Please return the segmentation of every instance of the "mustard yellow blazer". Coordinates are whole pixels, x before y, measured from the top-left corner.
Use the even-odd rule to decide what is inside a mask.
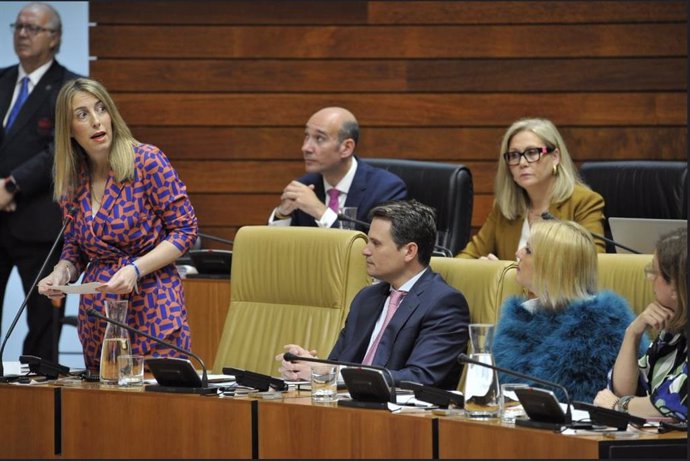
[[[495,202],[493,207],[487,219],[478,232],[457,256],[461,258],[478,258],[492,253],[502,260],[514,260],[521,234],[524,217],[508,220],[500,211]],[[576,185],[570,198],[559,203],[552,203],[548,211],[558,219],[575,221],[590,231],[600,235],[604,234],[603,224],[604,214],[603,216],[604,201],[601,195],[582,185]],[[605,253],[605,243],[600,239],[594,238],[599,253]]]

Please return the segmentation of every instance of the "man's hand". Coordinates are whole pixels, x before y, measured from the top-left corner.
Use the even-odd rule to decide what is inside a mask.
[[[297,208],[308,214],[317,220],[321,218],[327,209],[326,205],[318,198],[314,192],[314,185],[307,186],[297,181],[291,181],[285,188],[281,196],[281,203],[277,211],[282,215],[287,215],[291,213]]]
[[[5,185],[6,179],[4,178],[0,178],[0,210],[5,211],[14,211],[15,205],[13,209],[8,209],[9,206],[13,204],[14,200],[14,195],[10,193],[5,189]]]
[[[306,362],[288,362],[283,359],[285,353],[288,352],[298,356],[309,357],[316,357],[318,351],[314,350],[308,351],[300,346],[292,344],[284,345],[284,353],[278,354],[275,359],[282,362],[279,371],[284,378],[288,380],[309,380],[311,377],[311,366]]]

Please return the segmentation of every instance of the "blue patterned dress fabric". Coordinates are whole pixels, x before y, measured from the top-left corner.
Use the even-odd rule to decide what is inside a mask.
[[[649,395],[651,401],[661,414],[668,417],[672,417],[681,421],[687,421],[687,381],[688,371],[687,338],[683,332],[675,334],[662,330],[659,335],[649,347],[646,353],[638,361],[640,372],[636,395],[641,396]],[[612,390],[612,369],[608,376],[608,388]]]
[[[151,145],[135,146],[135,177],[130,181],[118,182],[111,172],[106,184],[101,207],[93,215],[90,200],[91,192],[88,174],[84,169],[74,202],[61,204],[64,210],[70,207],[74,209],[74,218],[67,226],[61,259],[69,260],[84,274],[83,283],[96,281],[106,282],[122,267],[150,251],[162,241],[167,241],[184,253],[192,246],[197,236],[197,220],[185,187],[163,152]],[[191,338],[181,280],[174,264],[170,264],[142,277],[138,282],[138,293],[134,291],[122,298],[130,300],[127,323],[134,328],[186,349],[191,349]],[[91,308],[105,315],[104,300],[119,299],[118,295],[98,293],[91,295],[82,295],[80,299],[78,335],[82,344],[86,368],[91,370],[98,369],[100,362],[100,350],[107,322],[87,315],[86,311]],[[130,335],[133,354],[160,357],[184,357],[178,351],[160,345],[145,337]]]

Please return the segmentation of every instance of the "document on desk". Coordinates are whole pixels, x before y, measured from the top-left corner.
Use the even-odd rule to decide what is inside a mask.
[[[63,285],[57,285],[52,287],[52,289],[60,291],[66,294],[94,294],[99,292],[95,289],[103,285],[101,282],[91,282],[83,284]]]

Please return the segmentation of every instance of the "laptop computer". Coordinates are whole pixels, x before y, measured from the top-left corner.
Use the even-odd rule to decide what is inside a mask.
[[[613,240],[619,243],[645,254],[653,254],[656,243],[661,236],[680,227],[687,227],[687,220],[667,219],[639,218],[611,217],[608,220],[610,227]],[[629,253],[628,251],[616,246],[616,253]]]

